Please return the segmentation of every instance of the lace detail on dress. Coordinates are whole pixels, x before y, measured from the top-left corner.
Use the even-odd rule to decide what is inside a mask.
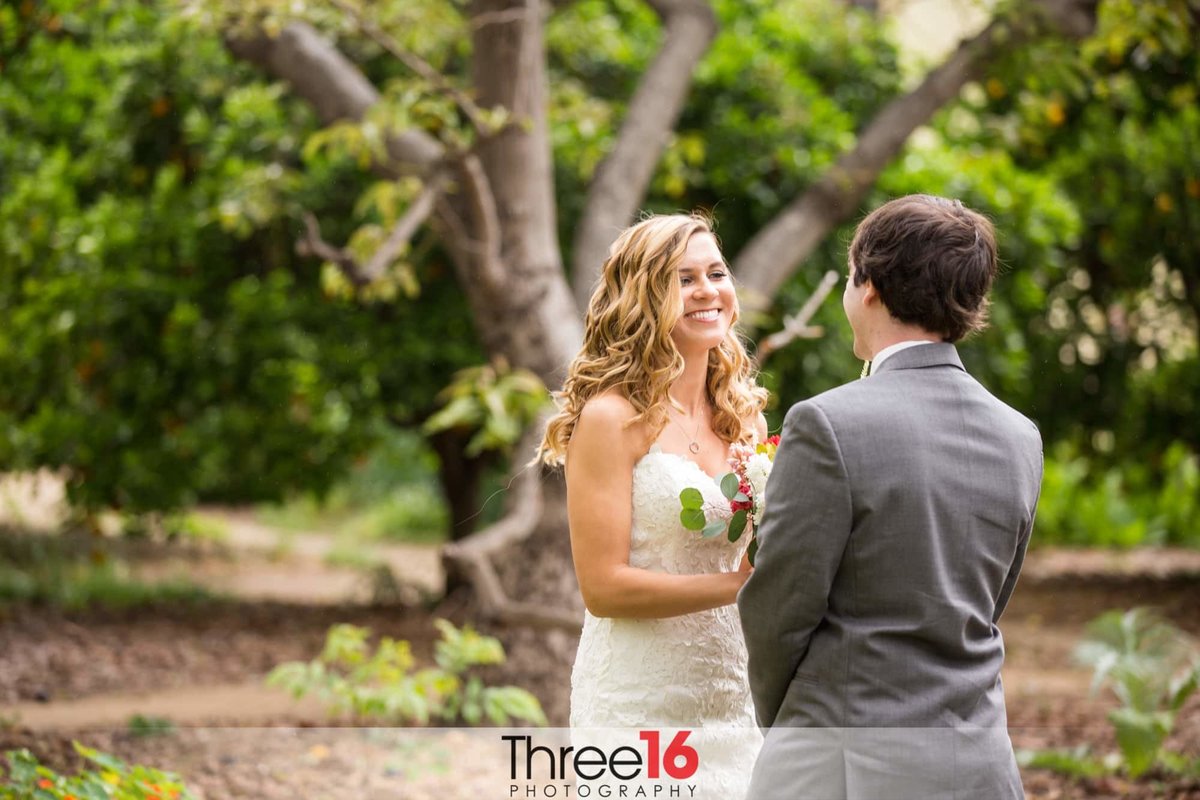
[[[746,651],[735,605],[664,619],[600,619],[587,612],[572,675],[571,727],[621,727],[750,728],[754,731],[733,737],[741,744],[715,746],[707,759],[702,755],[704,778],[698,791],[705,796],[731,798],[744,794],[761,739],[756,729],[746,670]],[[656,445],[635,464],[633,475],[630,565],[668,574],[697,574],[736,570],[750,537],[731,544],[724,535],[707,539],[682,527],[679,518],[679,493],[690,486],[702,492],[710,519],[714,512],[729,516],[728,504],[714,478],[687,457],[663,451]]]

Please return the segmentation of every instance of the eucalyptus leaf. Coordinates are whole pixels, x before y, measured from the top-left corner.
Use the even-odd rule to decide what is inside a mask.
[[[682,490],[679,496],[682,508],[687,509],[701,509],[703,505],[703,496],[699,490],[690,487]]]
[[[703,530],[706,524],[706,520],[702,509],[690,509],[686,508],[680,511],[680,519],[685,529],[695,531]]]
[[[753,567],[755,563],[756,556],[758,551],[758,541],[757,537],[753,537],[750,543],[747,554],[749,563]]]
[[[718,519],[710,522],[705,526],[702,532],[702,536],[705,538],[712,538],[719,535],[726,530],[726,523],[722,520]]]
[[[738,541],[745,530],[747,523],[747,511],[743,509],[734,513],[729,523],[728,538],[730,542],[734,542]]]
[[[720,481],[720,487],[723,494],[727,499],[732,499],[738,494],[740,487],[740,481],[737,475],[731,472],[723,476]]]

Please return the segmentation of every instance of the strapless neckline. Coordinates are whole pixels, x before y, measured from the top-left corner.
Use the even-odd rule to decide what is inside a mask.
[[[635,463],[635,471],[641,466],[646,459],[653,455],[659,455],[669,457],[692,467],[695,471],[708,478],[715,483],[719,481],[721,476],[709,474],[698,462],[680,454],[663,450],[657,443],[652,445],[648,451]]]

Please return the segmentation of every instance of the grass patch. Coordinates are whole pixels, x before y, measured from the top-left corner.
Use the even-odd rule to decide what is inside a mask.
[[[353,541],[338,541],[323,558],[324,563],[332,567],[346,568],[364,571],[373,570],[382,565],[383,561],[368,549]]]
[[[99,549],[86,550],[76,541],[70,541],[54,536],[10,534],[0,534],[0,605],[23,603],[52,606],[69,610],[78,610],[95,606],[118,609],[162,603],[196,602],[213,599],[214,595],[198,585],[182,580],[147,583],[132,578],[127,565],[112,561]]]
[[[1116,765],[1111,765],[1104,760],[1092,756],[1086,745],[1072,750],[1019,750],[1016,754],[1017,761],[1021,766],[1032,769],[1044,769],[1078,778],[1095,778],[1114,773]]]
[[[260,506],[257,512],[258,519],[267,525],[288,530],[338,534],[349,541],[370,542],[384,541],[435,544],[447,541],[449,525],[449,513],[438,486],[436,457],[421,436],[410,431],[388,431],[361,465],[324,497],[298,496],[281,505]]]

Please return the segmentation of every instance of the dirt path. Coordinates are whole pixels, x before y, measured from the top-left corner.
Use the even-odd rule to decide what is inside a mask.
[[[364,570],[331,566],[327,561],[335,548],[332,532],[302,531],[282,531],[259,522],[251,510],[212,508],[200,508],[194,515],[203,520],[214,522],[227,532],[226,545],[238,553],[279,561],[278,569],[266,569],[260,563],[252,574],[244,572],[214,579],[212,586],[244,599],[268,599],[289,602],[308,602],[315,597],[318,601],[347,602],[362,601],[364,584],[371,589],[371,581],[361,581]],[[426,595],[437,595],[443,590],[444,578],[437,546],[396,543],[368,543],[359,546],[363,561],[387,567],[396,586],[412,587]],[[289,570],[307,568],[300,578],[288,580]]]

